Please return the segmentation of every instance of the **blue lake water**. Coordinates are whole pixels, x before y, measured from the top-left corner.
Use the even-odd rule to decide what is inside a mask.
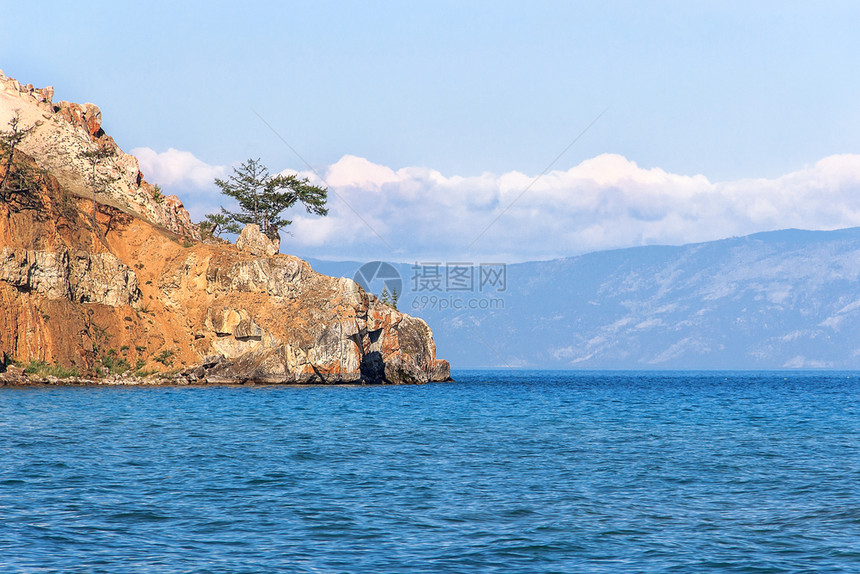
[[[853,373],[608,373],[471,371],[454,373],[458,382],[422,386],[301,388],[289,387],[0,389],[0,573],[415,572],[860,572],[860,375]]]

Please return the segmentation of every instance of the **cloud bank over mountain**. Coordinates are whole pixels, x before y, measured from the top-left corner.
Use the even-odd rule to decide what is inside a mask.
[[[470,176],[448,176],[427,167],[390,168],[350,154],[318,172],[300,172],[313,182],[330,187],[330,214],[321,219],[297,209],[291,214],[294,223],[282,247],[287,251],[320,258],[440,261],[500,261],[511,262],[559,257],[606,249],[655,244],[683,244],[784,228],[831,229],[860,226],[860,154],[833,155],[780,177],[713,182],[703,175],[674,174],[658,168],[646,168],[618,154],[601,154],[566,170],[553,170],[541,176],[516,172]],[[189,153],[172,149],[160,154],[147,148],[134,149],[146,177],[180,196],[197,219],[223,202],[211,180],[224,175],[227,168],[209,165]]]

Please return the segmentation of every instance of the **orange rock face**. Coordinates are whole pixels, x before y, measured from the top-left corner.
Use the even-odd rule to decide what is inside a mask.
[[[68,102],[60,102],[57,107],[59,108],[58,113],[68,122],[79,126],[85,129],[88,134],[95,140],[102,134],[101,129],[101,124],[102,114],[98,107],[91,104],[86,104],[82,105]]]
[[[387,307],[350,280],[327,277],[314,272],[306,261],[287,255],[258,256],[228,244],[206,244],[158,226],[136,213],[70,193],[53,176],[40,175],[25,193],[4,192],[0,204],[0,358],[4,364],[37,360],[100,375],[110,365],[156,371],[184,370],[193,381],[217,383],[263,382],[268,383],[419,383],[449,379],[448,363],[436,359],[432,333],[426,323]],[[34,161],[22,154],[16,158],[17,169],[36,169]]]

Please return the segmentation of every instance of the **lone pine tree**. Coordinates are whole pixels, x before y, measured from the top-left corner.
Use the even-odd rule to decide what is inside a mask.
[[[223,194],[236,200],[240,209],[234,213],[222,207],[221,214],[207,214],[207,227],[214,235],[219,231],[234,232],[239,226],[253,223],[259,225],[263,233],[273,239],[279,236],[278,230],[291,224],[292,221],[281,217],[282,212],[300,202],[309,213],[324,216],[329,212],[326,207],[327,189],[310,184],[308,178],[300,178],[296,175],[270,175],[267,168],[257,159],[250,159],[233,169],[233,173],[226,180],[216,179],[215,183]]]

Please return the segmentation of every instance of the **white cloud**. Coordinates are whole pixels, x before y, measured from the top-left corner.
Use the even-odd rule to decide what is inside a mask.
[[[337,163],[330,166],[326,178],[329,185],[338,187],[347,186],[365,186],[371,189],[378,190],[381,184],[398,181],[399,177],[390,168],[372,163],[366,159],[350,155],[345,155]]]
[[[308,216],[300,207],[285,215],[294,221],[282,247],[288,252],[325,258],[382,259],[406,261],[517,261],[567,256],[597,250],[649,244],[683,244],[782,228],[829,229],[860,226],[860,155],[843,154],[826,157],[813,165],[777,178],[711,182],[705,176],[673,174],[658,168],[644,168],[620,155],[603,154],[564,171],[552,171],[540,178],[517,172],[471,176],[447,176],[426,167],[391,168],[348,154],[322,172],[329,187],[329,217]],[[182,197],[197,220],[224,200],[212,183],[215,177],[224,177],[227,168],[208,165],[190,153],[172,149],[159,154],[148,148],[133,149],[148,180],[186,190],[190,197]],[[314,173],[301,172],[313,182],[322,183]]]
[[[750,179],[715,183],[700,175],[690,176],[670,173],[658,168],[643,168],[620,155],[603,154],[564,171],[553,171],[540,178],[516,172],[449,178],[429,168],[409,167],[396,170],[348,155],[329,167],[324,176],[330,187],[331,212],[325,222],[297,214],[288,250],[324,257],[461,260],[495,260],[515,261],[565,256],[596,250],[647,244],[683,244],[788,227],[831,229],[860,225],[860,155],[829,156],[810,167],[773,179]],[[302,173],[316,181],[314,174]],[[361,218],[345,205],[350,204]]]
[[[147,147],[131,149],[131,154],[138,158],[141,171],[147,181],[164,186],[178,186],[210,189],[215,178],[224,176],[226,172],[225,166],[212,166],[195,157],[192,153],[169,148],[166,152],[159,153]]]

